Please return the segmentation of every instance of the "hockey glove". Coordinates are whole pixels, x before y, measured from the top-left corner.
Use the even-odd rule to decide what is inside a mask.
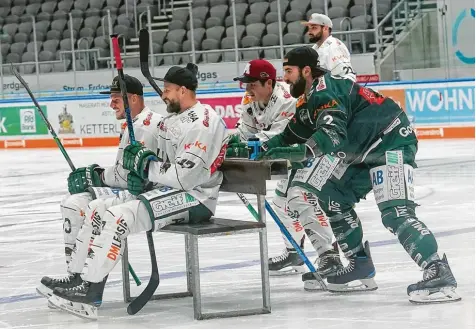
[[[240,143],[236,143],[228,144],[228,145],[226,153],[226,157],[235,158],[249,158],[249,152],[247,144],[242,142],[238,142]]]
[[[143,179],[147,179],[148,175],[148,168],[149,162],[153,160],[156,161],[158,160],[156,156],[153,152],[142,145],[136,142],[127,146],[124,150],[123,159],[123,168],[132,172],[138,176]]]
[[[151,189],[153,185],[153,183],[147,180],[145,180],[136,175],[132,172],[129,172],[129,173],[127,177],[127,182],[128,190],[131,194],[136,196],[141,194]]]
[[[228,141],[228,145],[235,144],[235,143],[239,143],[241,142],[240,137],[238,134],[233,134],[235,135],[230,135],[230,139]]]
[[[79,168],[69,174],[68,179],[68,190],[71,194],[75,194],[85,192],[90,187],[100,187],[104,186],[104,185],[101,179],[101,174],[105,170],[95,163],[86,167]]]
[[[270,149],[266,152],[260,154],[260,159],[286,159],[293,163],[294,162],[301,162],[307,159],[306,153],[307,149],[303,143],[298,145],[289,147],[278,147]]]

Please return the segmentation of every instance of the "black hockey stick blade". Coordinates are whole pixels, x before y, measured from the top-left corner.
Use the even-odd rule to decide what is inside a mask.
[[[155,81],[150,72],[148,58],[149,60],[149,45],[150,47],[149,33],[147,29],[141,29],[139,33],[139,40],[140,62],[140,66],[141,72],[146,79],[147,79],[149,83],[159,96],[162,96],[162,91]]]
[[[142,309],[152,297],[160,282],[159,272],[158,269],[155,251],[155,248],[152,233],[153,228],[151,231],[147,231],[146,233],[149,249],[151,260],[152,268],[151,277],[147,286],[141,294],[132,301],[129,305],[126,312],[130,315],[134,315]]]

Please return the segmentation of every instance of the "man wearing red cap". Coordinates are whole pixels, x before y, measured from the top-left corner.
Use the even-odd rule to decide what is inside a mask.
[[[227,152],[227,157],[243,157],[248,158],[248,150],[246,141],[252,138],[257,138],[263,143],[282,132],[295,112],[296,100],[290,95],[287,84],[276,82],[276,70],[270,62],[262,59],[257,59],[249,62],[246,66],[243,75],[234,79],[246,84],[246,93],[242,101],[242,114],[237,126],[238,134],[231,138]],[[298,221],[298,215],[289,212],[286,202],[288,180],[283,180],[278,183],[275,196],[272,203],[276,212],[296,241],[303,247],[305,237],[304,231],[309,232],[309,236],[319,253],[323,253],[332,248],[330,244],[332,237],[331,228],[327,225],[324,213],[320,212],[324,226],[315,221],[315,214],[305,218],[309,221]],[[269,259],[269,275],[299,274],[305,271],[303,262],[287,239],[283,236],[286,247],[281,255]]]

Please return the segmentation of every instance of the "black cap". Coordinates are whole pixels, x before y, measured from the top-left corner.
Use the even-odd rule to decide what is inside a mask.
[[[153,78],[156,80],[172,83],[177,85],[186,87],[188,89],[192,90],[196,90],[198,83],[197,75],[198,71],[198,67],[192,63],[188,63],[186,67],[172,66],[167,72],[164,78]]]
[[[305,46],[301,46],[293,49],[284,56],[287,61],[283,62],[283,66],[297,66],[301,68],[308,66],[312,68],[318,68],[325,73],[330,72],[322,67],[320,67],[319,56],[316,50],[310,47]]]
[[[125,83],[126,87],[127,93],[139,95],[143,96],[143,86],[141,82],[136,78],[129,75],[125,74],[123,79]],[[119,81],[119,76],[116,76],[113,80],[110,89],[110,91],[103,91],[99,93],[101,94],[121,93],[121,91]]]

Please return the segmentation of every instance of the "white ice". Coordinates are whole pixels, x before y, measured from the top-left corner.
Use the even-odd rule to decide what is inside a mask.
[[[66,313],[49,309],[45,299],[38,296],[34,290],[43,275],[65,275],[62,228],[58,204],[67,190],[65,181],[70,169],[59,150],[0,150],[0,327],[23,328],[293,328],[475,328],[475,303],[475,276],[474,235],[475,229],[474,140],[454,140],[449,141],[421,141],[417,159],[420,167],[416,173],[416,193],[419,205],[417,214],[437,236],[440,254],[447,253],[450,265],[458,281],[458,291],[464,300],[453,304],[415,305],[408,302],[406,286],[422,279],[422,273],[391,234],[382,225],[378,211],[371,194],[357,206],[366,237],[371,243],[371,249],[377,271],[376,280],[380,288],[372,293],[342,295],[320,292],[304,292],[300,276],[271,278],[271,299],[272,313],[267,315],[200,321],[193,320],[192,298],[185,298],[149,302],[136,316],[129,316],[122,300],[122,286],[119,264],[110,276],[97,322],[88,322]],[[257,307],[261,305],[257,234],[200,239],[203,303],[204,309],[211,310],[236,306]],[[185,288],[183,236],[156,232],[155,237],[161,280],[158,292],[171,292]],[[150,272],[150,262],[144,233],[130,236],[130,261],[144,283],[140,288],[131,283],[134,296],[140,293],[146,285]],[[109,165],[115,157],[115,148],[96,149],[68,149],[69,154],[77,167],[94,163]],[[252,220],[247,210],[233,194],[224,194],[220,197],[217,215]],[[268,239],[270,256],[281,253],[283,243],[278,228],[268,216]],[[272,198],[275,182],[269,182],[268,198]],[[307,241],[306,250],[313,259],[315,254]]]

